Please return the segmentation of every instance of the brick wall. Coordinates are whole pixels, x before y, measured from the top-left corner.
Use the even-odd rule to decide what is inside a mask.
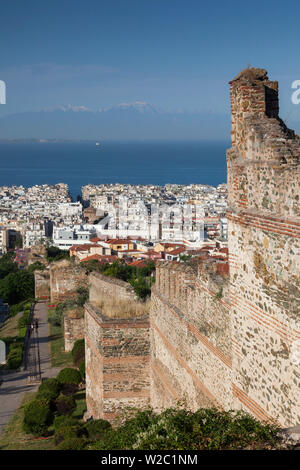
[[[67,260],[62,260],[62,261],[53,263],[50,267],[50,280],[51,302],[56,303],[64,301],[68,298],[73,297],[78,287],[87,285],[87,276],[85,270],[79,265]]]
[[[116,297],[122,300],[135,300],[135,296],[133,288],[130,284],[121,280],[109,277],[101,274],[101,273],[94,272],[89,275],[88,285],[89,283],[89,297],[91,303],[96,303],[103,295],[112,297]]]
[[[231,339],[228,297],[228,276],[222,276],[218,274],[217,263],[212,262],[193,266],[187,266],[181,263],[169,262],[160,264],[156,272],[156,283],[152,291],[151,312],[150,316],[151,326],[151,403],[154,408],[159,410],[176,404],[178,400],[185,400],[188,407],[194,410],[200,407],[215,406],[231,408]]]
[[[35,297],[36,299],[49,298],[50,294],[50,274],[49,270],[44,269],[46,270],[37,270],[34,272],[35,286]]]
[[[112,279],[93,273],[89,278],[90,290],[90,301],[85,306],[85,334],[86,356],[86,386],[87,416],[91,416],[95,419],[101,418],[113,421],[120,415],[125,408],[130,407],[142,409],[149,405],[150,397],[149,361],[150,363],[149,316],[117,319],[104,316],[96,307],[98,295],[113,296],[122,299],[128,299],[134,302],[133,292],[128,284],[121,281]]]
[[[233,381],[232,387],[234,407],[248,410],[260,419],[272,418],[285,427],[300,423],[300,365],[295,363],[293,353],[295,346],[300,339],[300,164],[300,143],[291,130],[287,129],[278,116],[278,83],[269,81],[265,71],[254,71],[251,78],[243,71],[231,84],[232,128],[232,147],[227,153],[229,202],[228,217],[228,229],[232,309]]]
[[[82,315],[78,315],[78,309],[74,309],[67,312],[64,316],[64,337],[65,351],[70,352],[73,347],[76,340],[83,339],[85,335],[84,329],[85,327],[84,316],[84,312],[82,312]]]

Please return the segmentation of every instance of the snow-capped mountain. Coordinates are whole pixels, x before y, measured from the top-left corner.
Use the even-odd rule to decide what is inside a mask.
[[[54,108],[50,108],[35,112],[28,112],[8,115],[0,119],[0,138],[26,138],[49,139],[55,138],[62,139],[98,139],[100,135],[102,139],[111,140],[162,139],[172,140],[193,139],[222,139],[230,129],[229,116],[220,116],[209,113],[204,113],[166,112],[144,101],[127,102],[108,107],[99,107],[94,110],[82,105],[65,105]]]

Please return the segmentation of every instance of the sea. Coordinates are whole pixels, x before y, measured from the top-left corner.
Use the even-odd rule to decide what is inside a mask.
[[[230,142],[104,142],[94,142],[0,142],[0,186],[22,185],[26,187],[43,184],[55,184],[60,182],[68,184],[70,193],[74,201],[81,193],[81,186],[88,184],[104,184],[115,183],[164,185],[169,183],[184,184],[205,184],[215,186],[226,181],[226,149],[230,147]]]

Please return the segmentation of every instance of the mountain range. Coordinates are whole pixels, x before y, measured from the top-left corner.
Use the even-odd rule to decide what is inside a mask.
[[[80,139],[103,140],[145,140],[149,139],[178,140],[221,140],[227,137],[230,131],[230,116],[214,114],[210,112],[188,112],[182,111],[166,112],[143,101],[138,101],[131,103],[122,103],[115,106],[93,110],[83,106],[77,106],[67,105],[56,108],[12,114],[0,118],[0,139],[30,138],[37,139],[71,139],[76,140]]]

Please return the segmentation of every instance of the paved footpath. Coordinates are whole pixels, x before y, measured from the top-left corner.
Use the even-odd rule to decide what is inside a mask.
[[[28,371],[18,371],[4,374],[0,376],[2,378],[3,382],[0,388],[0,434],[20,404],[25,392],[36,391],[39,385],[27,383],[28,375]],[[38,318],[39,326],[38,331],[40,356],[42,379],[53,377],[55,377],[60,369],[51,367],[50,357],[49,326],[47,319],[47,304],[43,303],[37,303],[35,306],[34,315],[34,319]],[[32,340],[28,347],[33,347]]]

